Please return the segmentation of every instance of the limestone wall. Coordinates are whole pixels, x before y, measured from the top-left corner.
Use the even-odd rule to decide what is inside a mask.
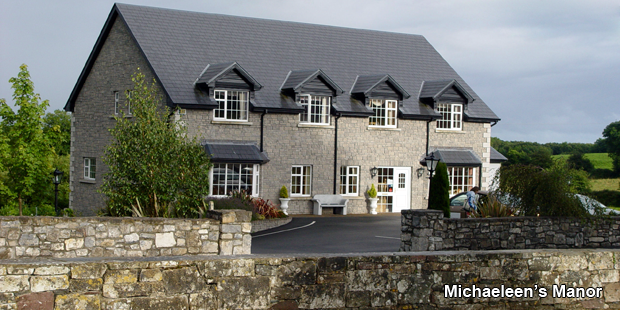
[[[217,255],[250,254],[251,248],[251,215],[250,211],[232,210],[210,211],[210,219],[121,218],[103,217],[64,218],[58,217],[0,217],[0,259],[43,258],[102,257],[149,257],[179,255]]]
[[[434,210],[403,210],[402,216],[401,251],[469,250],[528,249],[561,248],[620,248],[620,217],[614,217],[591,220],[557,217],[522,217],[451,219],[444,218],[442,212]]]
[[[262,256],[226,258],[216,257],[171,257],[161,260],[153,258],[136,261],[131,259],[100,260],[68,259],[31,263],[0,261],[0,309],[141,309],[160,310],[193,309],[486,309],[551,309],[620,308],[620,272],[619,251],[554,250],[546,251],[519,250],[495,252],[463,252],[389,253],[365,256],[268,257]],[[496,297],[471,297],[466,289],[478,289],[481,295],[496,293]],[[581,293],[581,287],[585,297],[574,297],[571,292]],[[446,293],[460,293],[461,297],[447,297]]]

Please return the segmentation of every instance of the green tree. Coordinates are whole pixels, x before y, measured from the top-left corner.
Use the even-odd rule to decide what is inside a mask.
[[[208,194],[208,185],[210,162],[204,149],[195,139],[187,139],[183,126],[177,126],[169,121],[170,114],[157,93],[154,82],[150,85],[146,82],[142,73],[138,71],[132,78],[134,85],[132,95],[127,97],[132,107],[133,118],[127,118],[123,115],[116,118],[116,126],[110,130],[114,140],[106,149],[104,160],[109,170],[99,191],[107,196],[107,212],[114,216],[127,216],[132,214],[132,207],[136,207],[143,216],[163,216],[198,217],[198,209],[201,205],[204,197]]]
[[[444,217],[450,218],[450,208],[449,187],[449,183],[447,169],[447,165],[442,162],[438,162],[436,168],[435,172],[431,180],[430,184],[429,201],[429,209],[439,210],[444,212]]]
[[[17,113],[7,104],[5,99],[0,99],[0,136],[4,136],[4,152],[0,154],[3,166],[2,186],[0,186],[5,203],[17,199],[19,215],[23,214],[24,204],[29,204],[50,186],[52,168],[51,163],[53,153],[48,141],[43,133],[43,116],[49,104],[47,100],[40,102],[40,95],[35,93],[33,83],[30,79],[30,75],[25,64],[20,66],[19,76],[9,79],[14,91],[13,99],[17,108]]]
[[[584,157],[584,153],[582,153],[577,151],[573,153],[572,153],[567,160],[567,163],[570,169],[582,170],[589,173],[593,171],[594,170],[594,166],[590,160]]]
[[[564,164],[558,163],[548,169],[544,169],[539,166],[529,165],[520,165],[502,166],[499,171],[500,183],[499,181],[498,195],[517,209],[519,215],[528,216],[558,216],[581,217],[589,216],[579,201],[576,196],[571,194],[576,188],[571,188],[571,182],[574,174],[569,171]]]
[[[616,173],[620,173],[620,121],[610,123],[604,130],[603,133],[603,143],[607,149],[608,154],[612,158],[614,171]]]
[[[43,132],[54,148],[55,153],[60,156],[69,154],[70,150],[71,128],[71,117],[68,112],[61,110],[57,110],[46,114],[43,119],[44,126],[43,127]]]

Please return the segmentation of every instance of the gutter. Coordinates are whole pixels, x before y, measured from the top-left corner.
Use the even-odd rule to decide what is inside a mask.
[[[264,117],[268,112],[268,110],[266,108],[261,115],[261,119],[260,136],[260,152],[262,153],[264,150],[263,151],[264,133]]]
[[[335,130],[334,151],[334,155],[333,186],[333,194],[336,195],[337,193],[337,161],[338,155],[337,157],[338,149],[338,119],[342,116],[340,115],[342,114],[338,113],[335,119]]]

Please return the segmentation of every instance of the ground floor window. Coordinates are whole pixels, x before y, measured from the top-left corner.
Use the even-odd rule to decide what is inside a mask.
[[[300,196],[311,196],[311,186],[312,166],[308,165],[293,165],[291,171],[291,195]]]
[[[462,192],[469,191],[470,187],[476,186],[476,173],[477,168],[473,167],[465,167],[449,166],[448,169],[448,174],[450,185],[450,195],[454,195]]]
[[[254,196],[258,196],[259,174],[259,164],[238,164],[214,163],[212,170],[211,195],[216,196],[223,196],[230,195],[230,192],[243,190],[248,194]]]
[[[342,166],[340,173],[340,190],[339,194],[344,195],[358,195],[359,179],[359,166]]]

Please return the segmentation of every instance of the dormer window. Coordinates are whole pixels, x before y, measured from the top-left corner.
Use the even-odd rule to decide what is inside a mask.
[[[290,71],[286,77],[281,87],[282,94],[288,98],[295,98],[296,106],[300,112],[299,117],[301,127],[308,124],[315,125],[330,125],[330,116],[332,104],[336,104],[337,96],[345,92],[319,68],[313,70],[308,70]],[[324,127],[329,129],[329,126]]]
[[[420,102],[426,104],[434,109],[436,113],[441,115],[436,124],[437,130],[448,131],[462,131],[464,118],[467,105],[474,101],[473,97],[455,80],[437,80],[435,81],[423,81],[422,88],[420,94]]]
[[[300,113],[300,123],[323,124],[330,124],[330,115],[331,97],[327,96],[318,96],[302,94],[297,97],[297,103],[301,105],[304,109],[304,112]]]
[[[437,129],[456,130],[462,130],[462,121],[463,105],[454,103],[438,103],[436,111],[442,115],[442,118],[437,120]]]
[[[214,95],[215,99],[219,106],[214,111],[214,119],[218,120],[243,121],[247,121],[248,119],[249,93],[247,91],[225,90],[215,90]]]
[[[370,99],[368,106],[374,111],[374,116],[369,116],[369,126],[378,127],[382,127],[397,128],[397,115],[398,101],[396,100]]]

